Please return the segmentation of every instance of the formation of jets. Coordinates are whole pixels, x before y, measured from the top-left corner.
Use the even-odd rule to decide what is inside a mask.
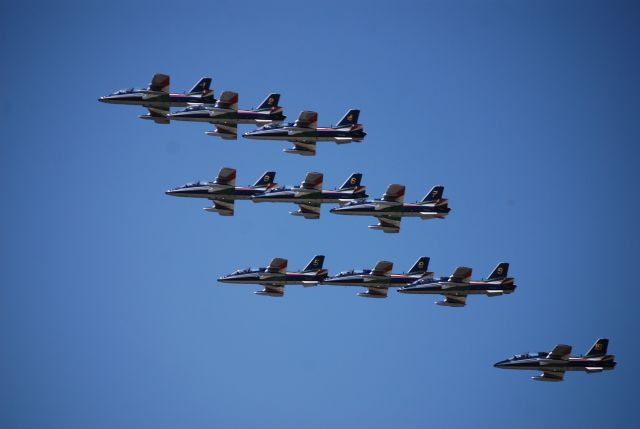
[[[121,90],[99,98],[102,103],[138,105],[148,108],[149,114],[138,116],[143,119],[149,119],[159,124],[169,124],[172,120],[198,122],[205,122],[215,125],[215,129],[205,134],[228,140],[237,140],[237,124],[252,124],[258,126],[256,130],[244,133],[243,137],[248,139],[289,141],[295,145],[291,148],[283,149],[285,153],[307,156],[316,155],[316,142],[329,141],[341,144],[363,141],[366,135],[362,124],[358,123],[360,110],[352,109],[347,112],[335,127],[318,128],[318,113],[313,111],[303,111],[294,123],[283,123],[286,118],[282,107],[278,106],[280,94],[272,93],[255,109],[245,110],[238,110],[239,93],[225,90],[217,101],[214,97],[214,92],[210,88],[212,78],[204,77],[186,94],[170,93],[170,76],[163,74],[155,74],[147,88],[132,88]],[[171,113],[170,107],[187,107],[183,110]]]
[[[289,285],[315,286],[320,284],[331,286],[354,286],[367,288],[365,292],[358,293],[359,297],[374,298],[387,298],[389,288],[396,288],[399,293],[417,293],[440,294],[445,296],[445,301],[439,301],[435,304],[452,307],[465,307],[467,295],[483,294],[491,297],[514,292],[515,288],[514,279],[507,276],[509,264],[504,262],[498,264],[486,280],[471,281],[471,268],[458,267],[451,276],[435,278],[432,272],[428,271],[430,258],[425,256],[420,257],[406,273],[393,273],[393,262],[383,260],[377,262],[374,267],[369,269],[344,271],[334,276],[329,276],[328,271],[322,267],[326,256],[316,255],[303,271],[295,272],[287,272],[287,259],[274,258],[267,268],[247,268],[219,278],[218,282],[240,284],[259,284],[266,289],[255,293],[262,295],[282,297],[284,293],[284,286]]]
[[[605,338],[599,338],[584,356],[571,356],[572,346],[561,344],[555,346],[550,352],[543,352],[519,354],[505,360],[498,362],[494,365],[496,368],[522,370],[534,370],[543,371],[539,376],[530,377],[534,380],[539,381],[557,382],[563,381],[565,371],[580,371],[589,374],[601,372],[607,370],[613,370],[616,364],[614,355],[608,355],[607,351],[609,340]]]
[[[255,202],[290,203],[298,205],[299,209],[289,214],[310,219],[320,219],[321,204],[338,204],[339,207],[331,209],[331,213],[340,214],[373,216],[378,218],[380,223],[369,227],[389,233],[397,233],[400,229],[401,217],[418,217],[422,219],[445,218],[449,212],[448,201],[442,197],[444,187],[440,186],[433,187],[420,203],[403,204],[404,186],[395,184],[390,185],[381,200],[367,200],[366,187],[361,185],[362,173],[352,173],[339,188],[329,190],[323,189],[323,174],[318,172],[309,172],[299,186],[279,187],[274,183],[275,171],[266,171],[253,186],[235,187],[236,169],[223,167],[213,182],[194,182],[166,191],[166,195],[183,197],[204,198],[212,201],[213,207],[204,209],[209,212],[214,212],[224,216],[234,216],[234,201],[239,200],[251,200]]]
[[[351,143],[363,141],[367,135],[359,121],[360,109],[349,109],[335,126],[318,127],[318,112],[303,110],[294,122],[285,123],[284,109],[279,105],[281,94],[272,92],[254,109],[238,109],[239,95],[235,91],[223,91],[217,100],[211,87],[212,79],[204,76],[187,93],[170,93],[170,76],[156,73],[146,88],[127,88],[99,98],[100,103],[138,105],[147,109],[148,113],[138,117],[160,124],[168,124],[172,121],[209,123],[215,127],[204,134],[228,140],[238,140],[238,125],[254,125],[256,129],[241,134],[246,139],[285,141],[293,144],[285,153],[314,157],[317,142]],[[234,216],[236,200],[250,200],[256,203],[266,202],[295,204],[299,208],[289,214],[307,219],[320,219],[322,204],[333,204],[330,214],[376,217],[379,223],[368,227],[388,233],[399,233],[402,217],[415,217],[425,220],[446,218],[450,212],[443,186],[434,186],[420,202],[404,203],[405,185],[390,184],[380,199],[369,199],[360,172],[352,173],[339,188],[323,189],[324,174],[314,171],[308,172],[299,186],[279,186],[275,181],[276,171],[265,171],[252,186],[236,186],[236,169],[223,167],[213,181],[198,181],[167,190],[166,194],[172,196],[207,199],[212,204],[203,210],[225,216]],[[509,264],[501,261],[486,279],[472,280],[472,268],[460,266],[449,276],[437,277],[429,269],[430,257],[422,256],[404,273],[393,273],[393,262],[380,260],[371,268],[343,271],[331,276],[324,266],[325,255],[315,255],[302,271],[288,271],[288,259],[274,258],[267,267],[241,269],[217,279],[223,284],[255,284],[263,287],[254,294],[283,298],[286,286],[342,286],[364,288],[356,295],[367,298],[388,298],[389,289],[395,288],[401,294],[438,295],[445,299],[434,303],[446,307],[465,307],[469,295],[499,296],[513,293],[516,288],[514,278],[508,276]],[[582,371],[590,374],[616,368],[615,356],[607,354],[608,339],[600,338],[584,356],[571,356],[571,346],[558,344],[549,352],[519,354],[495,364],[496,368],[542,371],[532,380],[562,382],[565,371]],[[183,108],[172,112],[171,108]]]

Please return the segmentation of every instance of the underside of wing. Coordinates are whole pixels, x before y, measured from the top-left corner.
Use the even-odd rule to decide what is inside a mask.
[[[359,294],[357,295],[361,297],[372,298],[387,298],[388,294],[388,288],[369,287],[366,292],[357,293]]]
[[[216,128],[212,131],[205,132],[206,135],[212,136],[216,136],[226,140],[237,140],[237,123],[226,123],[224,124],[216,124]]]
[[[303,156],[316,156],[316,143],[312,141],[292,141],[294,144],[293,148],[285,149],[284,150],[285,153],[302,155]]]
[[[284,294],[284,286],[278,285],[264,285],[264,289],[260,291],[256,291],[254,292],[256,295],[276,297],[282,297]]]
[[[445,300],[436,302],[437,305],[445,306],[450,307],[464,307],[466,304],[467,295],[445,295]]]
[[[169,108],[161,107],[148,107],[149,114],[144,115],[140,115],[139,118],[147,120],[152,120],[158,124],[169,124],[170,122],[167,116],[170,112],[169,113]]]
[[[234,200],[229,201],[215,200],[214,198],[212,207],[204,208],[205,211],[210,212],[217,213],[223,216],[234,216]]]
[[[543,373],[537,376],[531,377],[533,380],[538,381],[556,382],[563,381],[564,373],[564,371],[544,371]]]
[[[306,219],[320,219],[321,208],[320,203],[305,203],[303,204],[298,204],[299,210],[295,212],[290,212],[291,215],[304,217]]]
[[[400,229],[401,218],[396,216],[376,216],[379,222],[378,224],[374,225],[369,225],[369,229],[381,230],[386,233],[398,233]]]
[[[350,143],[354,140],[353,139],[352,137],[334,137],[335,142],[338,144],[345,144]]]

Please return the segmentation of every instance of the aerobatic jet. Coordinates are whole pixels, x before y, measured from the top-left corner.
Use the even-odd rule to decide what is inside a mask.
[[[507,277],[509,265],[508,263],[502,262],[497,265],[487,279],[476,281],[471,280],[472,269],[467,267],[458,267],[451,276],[437,279],[430,277],[424,277],[407,286],[398,289],[398,292],[408,294],[436,294],[445,296],[445,300],[436,302],[437,305],[452,307],[465,307],[467,295],[486,295],[489,297],[493,297],[514,292],[516,286],[513,278]]]
[[[329,277],[323,281],[323,284],[334,286],[358,286],[367,288],[367,291],[358,293],[358,296],[372,298],[388,298],[388,287],[400,287],[405,286],[425,276],[431,276],[434,274],[427,271],[430,259],[424,255],[417,260],[407,273],[397,274],[392,274],[393,263],[386,261],[379,261],[373,269],[366,269],[359,271],[354,270],[342,272],[335,276]]]
[[[190,106],[183,110],[168,115],[170,120],[205,122],[217,125],[213,131],[208,131],[204,134],[216,136],[229,140],[237,140],[237,124],[252,124],[261,125],[283,120],[287,118],[283,113],[283,108],[278,105],[280,94],[272,93],[255,109],[249,110],[238,110],[238,94],[227,90],[221,94],[219,99],[214,105],[208,104],[198,104]]]
[[[534,381],[543,381],[556,382],[563,381],[565,371],[581,371],[590,374],[614,369],[616,364],[614,355],[608,355],[607,351],[609,340],[604,338],[599,338],[589,350],[586,355],[574,357],[570,355],[572,350],[572,346],[561,344],[556,346],[549,352],[528,353],[516,355],[508,359],[496,363],[494,367],[505,369],[528,370],[538,370],[543,372],[540,375],[531,377]]]
[[[220,171],[214,181],[210,182],[201,182],[189,183],[183,186],[165,191],[167,195],[174,196],[196,198],[205,198],[213,201],[213,206],[208,208],[204,208],[205,211],[217,213],[223,216],[234,216],[234,204],[236,200],[250,200],[253,196],[261,194],[276,185],[274,181],[276,173],[273,171],[268,171],[263,174],[253,186],[240,187],[236,187],[236,169],[224,167]]]
[[[263,290],[254,292],[254,294],[275,297],[282,297],[284,294],[284,288],[288,285],[301,285],[305,287],[310,287],[315,286],[322,282],[328,275],[328,271],[322,268],[325,256],[321,255],[316,255],[302,271],[294,272],[288,272],[287,267],[288,263],[287,259],[279,258],[274,258],[271,262],[268,267],[256,268],[248,268],[244,270],[239,270],[229,275],[218,278],[218,282],[236,284],[258,284],[264,286]]]
[[[330,210],[331,213],[343,215],[373,216],[379,219],[379,224],[368,226],[372,229],[381,230],[386,233],[398,233],[400,229],[401,217],[418,217],[424,220],[437,218],[444,219],[450,211],[448,204],[448,200],[443,198],[444,186],[433,187],[420,203],[404,204],[405,185],[390,184],[381,199],[369,200],[356,200]]]
[[[366,135],[363,129],[363,125],[357,123],[361,111],[352,109],[347,112],[335,127],[317,128],[318,113],[311,111],[302,111],[295,122],[286,124],[282,123],[267,124],[253,131],[245,133],[243,137],[250,139],[290,141],[294,143],[294,147],[284,150],[285,153],[313,156],[316,154],[316,142],[323,141],[333,141],[339,144],[343,144],[362,141]]]
[[[170,107],[185,107],[190,103],[215,103],[214,94],[210,87],[212,79],[208,77],[202,77],[188,93],[170,93],[170,76],[163,74],[155,74],[147,88],[132,88],[120,90],[106,96],[101,97],[97,100],[104,103],[119,104],[140,105],[145,107],[149,110],[149,114],[138,116],[142,119],[148,119],[160,124],[168,124],[170,121],[167,116],[170,112]]]
[[[343,203],[354,199],[365,198],[368,196],[365,192],[366,186],[360,186],[362,175],[361,173],[354,173],[345,181],[341,187],[333,190],[322,190],[323,178],[323,174],[316,172],[309,172],[299,187],[277,188],[256,196],[251,199],[255,202],[277,202],[294,203],[298,205],[299,210],[294,212],[290,212],[291,215],[304,217],[306,219],[320,219],[321,203]]]

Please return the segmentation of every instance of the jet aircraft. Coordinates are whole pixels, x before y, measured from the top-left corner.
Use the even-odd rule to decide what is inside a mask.
[[[302,111],[295,123],[278,123],[268,124],[244,134],[243,137],[250,139],[273,140],[289,141],[294,143],[294,147],[284,150],[285,153],[313,156],[316,154],[316,141],[333,141],[339,144],[343,144],[362,141],[366,135],[362,124],[358,124],[359,110],[352,109],[347,112],[335,127],[317,128],[318,113],[311,111]]]
[[[502,262],[497,265],[487,279],[476,281],[470,281],[472,269],[467,267],[458,267],[452,275],[448,277],[442,277],[438,279],[428,277],[424,277],[407,286],[398,289],[398,292],[409,294],[437,294],[445,296],[445,300],[436,302],[437,305],[452,307],[465,307],[467,295],[477,295],[481,294],[489,297],[493,297],[514,292],[516,286],[513,278],[507,277],[509,265],[508,263]]]
[[[170,107],[185,107],[190,103],[215,103],[214,94],[210,87],[212,79],[208,77],[201,78],[188,93],[183,94],[179,93],[170,93],[170,76],[163,74],[155,74],[147,88],[131,88],[117,91],[107,96],[100,97],[98,101],[106,103],[119,104],[140,105],[145,107],[149,110],[149,114],[138,116],[142,119],[152,120],[159,124],[168,124],[170,121],[167,116],[170,112]]]
[[[218,278],[218,282],[236,284],[258,284],[264,286],[263,290],[254,292],[254,294],[275,297],[282,297],[284,294],[284,288],[288,285],[302,285],[305,287],[310,287],[315,286],[322,282],[328,275],[328,271],[322,268],[325,256],[321,255],[316,255],[302,271],[296,272],[288,272],[287,267],[288,263],[287,259],[279,258],[274,258],[271,262],[268,267],[256,268],[250,268],[243,270],[239,270],[229,275]]]
[[[590,374],[614,369],[616,364],[614,355],[608,355],[607,351],[609,340],[604,338],[599,338],[585,356],[571,357],[572,346],[561,344],[555,346],[552,351],[548,352],[529,353],[516,355],[508,359],[496,363],[494,367],[505,369],[528,370],[539,370],[543,372],[540,375],[531,377],[534,381],[541,381],[556,382],[563,381],[565,371],[581,371]]]
[[[190,106],[183,110],[168,115],[169,119],[184,121],[206,122],[217,125],[214,131],[206,131],[207,135],[220,137],[229,140],[237,140],[237,124],[252,124],[261,125],[283,120],[287,117],[283,114],[283,108],[278,105],[280,94],[272,93],[255,109],[249,110],[238,110],[238,93],[229,91],[224,91],[215,105],[205,104],[198,104]]]
[[[273,189],[269,191],[251,198],[255,202],[279,202],[294,203],[299,206],[299,210],[294,212],[290,212],[291,215],[304,217],[306,219],[320,219],[321,203],[342,203],[353,199],[364,198],[368,196],[365,192],[366,186],[360,186],[362,175],[361,173],[354,173],[345,181],[341,187],[333,190],[322,190],[323,178],[323,174],[316,172],[309,172],[299,187],[294,187]]]
[[[390,184],[381,199],[369,200],[356,200],[330,210],[331,213],[343,215],[374,216],[380,220],[378,224],[368,226],[372,229],[381,230],[386,233],[398,233],[400,229],[401,217],[418,217],[424,220],[436,218],[444,219],[450,211],[447,199],[442,198],[444,186],[436,186],[432,188],[422,201],[412,204],[404,204],[405,185]]]
[[[275,185],[274,181],[276,173],[273,171],[268,171],[263,174],[253,186],[240,187],[236,187],[236,169],[225,167],[222,168],[213,182],[201,182],[189,183],[180,187],[168,190],[164,193],[173,196],[197,198],[206,198],[213,201],[213,206],[208,208],[204,208],[205,211],[218,213],[223,216],[234,216],[234,204],[236,200],[249,200],[252,196],[259,195],[270,189]]]
[[[329,277],[323,281],[323,284],[335,286],[358,286],[367,288],[367,291],[358,293],[358,296],[370,298],[388,298],[388,287],[400,287],[405,286],[425,276],[431,276],[434,274],[427,271],[430,259],[429,257],[423,256],[417,260],[407,273],[397,274],[392,274],[393,263],[386,261],[379,261],[373,269],[366,269],[359,271],[354,270],[342,272],[335,276]]]

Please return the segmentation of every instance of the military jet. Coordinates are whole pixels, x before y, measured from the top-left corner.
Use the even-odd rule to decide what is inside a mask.
[[[436,302],[437,305],[452,307],[465,307],[467,295],[486,295],[489,297],[493,297],[514,292],[516,286],[513,278],[507,277],[509,265],[508,263],[502,262],[497,265],[487,279],[476,281],[470,281],[472,269],[467,267],[458,267],[450,277],[442,277],[438,279],[428,277],[424,277],[407,286],[398,289],[398,292],[408,294],[437,294],[445,296],[445,300]]]
[[[367,197],[365,191],[366,187],[360,185],[362,173],[354,173],[345,181],[341,187],[333,190],[322,190],[323,178],[323,174],[316,172],[309,172],[299,187],[282,188],[274,189],[256,196],[251,199],[255,202],[279,202],[294,203],[299,206],[299,210],[294,212],[290,212],[291,215],[304,217],[306,219],[320,219],[321,203],[342,203],[350,200]]]
[[[185,107],[190,103],[215,103],[214,94],[210,87],[212,79],[208,77],[201,78],[188,93],[183,94],[179,93],[170,93],[170,76],[163,74],[155,74],[147,88],[132,88],[120,90],[106,96],[101,97],[97,100],[104,103],[119,104],[140,105],[145,107],[149,110],[149,114],[138,116],[142,119],[152,120],[159,124],[168,124],[170,121],[167,116],[170,112],[170,107]]]
[[[224,91],[215,105],[205,104],[198,104],[190,106],[183,110],[168,115],[170,120],[205,122],[217,125],[214,131],[206,131],[207,135],[220,137],[229,140],[237,140],[237,124],[266,124],[286,119],[282,107],[278,106],[280,94],[272,93],[255,109],[249,110],[238,110],[238,93],[229,91]]]
[[[225,167],[222,168],[213,182],[201,182],[189,183],[180,187],[168,190],[164,193],[173,196],[196,198],[207,198],[213,202],[213,206],[208,208],[204,208],[205,211],[217,213],[223,216],[234,216],[234,202],[237,200],[249,200],[252,196],[259,195],[276,185],[274,182],[276,172],[272,171],[268,171],[263,174],[253,186],[241,187],[236,187],[236,169]]]
[[[316,154],[316,141],[333,141],[339,144],[343,144],[362,141],[366,135],[363,129],[363,125],[357,123],[360,111],[352,109],[347,112],[335,127],[317,128],[318,113],[311,111],[302,111],[295,122],[286,124],[282,123],[267,124],[253,131],[245,133],[243,137],[250,139],[290,141],[294,143],[294,147],[284,150],[285,153],[313,156]]]
[[[379,261],[373,269],[366,269],[359,271],[354,270],[342,272],[335,276],[326,278],[322,283],[326,285],[339,286],[358,286],[367,288],[367,291],[358,293],[358,296],[370,298],[388,298],[388,287],[402,287],[414,282],[424,276],[431,276],[434,274],[427,271],[430,259],[425,256],[419,258],[406,274],[392,274],[393,263],[386,261]]]
[[[556,345],[551,352],[544,352],[520,354],[496,363],[494,367],[505,369],[528,370],[539,370],[543,372],[540,375],[531,377],[534,381],[543,381],[556,382],[563,381],[565,371],[581,371],[590,374],[614,369],[616,364],[614,355],[607,355],[608,339],[599,338],[587,353],[586,355],[577,357],[570,356],[572,347],[564,344]]]
[[[305,287],[310,287],[315,286],[322,282],[328,275],[328,271],[322,268],[325,256],[317,254],[301,272],[288,272],[287,267],[288,263],[287,259],[279,258],[274,258],[271,262],[268,267],[256,268],[250,268],[243,270],[239,270],[229,275],[218,278],[218,282],[237,284],[258,284],[264,286],[263,290],[254,292],[254,294],[275,297],[282,297],[284,294],[284,287],[288,285],[301,285]]]
[[[444,186],[434,186],[420,203],[404,204],[405,185],[391,184],[387,189],[381,199],[369,200],[356,200],[330,210],[331,213],[343,215],[374,216],[380,220],[378,224],[368,226],[372,229],[381,230],[386,233],[398,233],[400,229],[401,217],[418,217],[424,220],[437,218],[444,219],[450,211],[447,199],[442,198]]]

